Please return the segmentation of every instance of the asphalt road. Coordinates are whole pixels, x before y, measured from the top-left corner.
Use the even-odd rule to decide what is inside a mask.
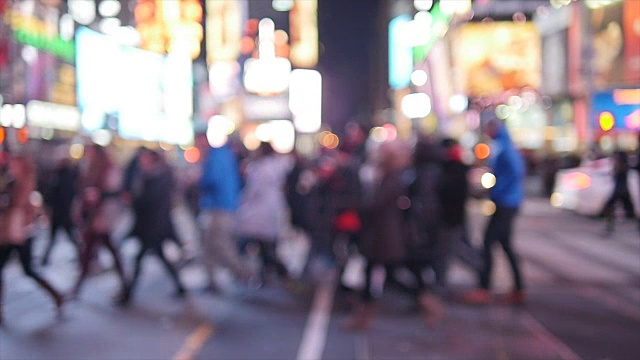
[[[532,198],[527,200],[516,226],[515,246],[522,258],[528,296],[526,306],[514,307],[497,302],[487,306],[469,306],[456,301],[457,295],[473,286],[476,276],[460,263],[454,263],[450,276],[451,290],[446,298],[447,315],[436,327],[426,327],[419,317],[411,298],[393,289],[385,289],[378,301],[373,326],[368,332],[349,332],[343,326],[348,315],[351,297],[335,288],[335,275],[324,272],[316,289],[294,290],[272,284],[257,290],[248,290],[237,286],[222,274],[223,293],[211,294],[198,291],[204,284],[204,275],[197,261],[183,267],[181,276],[190,290],[186,299],[173,298],[173,286],[157,261],[152,258],[146,261],[133,304],[125,309],[113,305],[112,297],[117,290],[117,277],[109,268],[108,254],[99,255],[103,266],[87,282],[79,299],[66,304],[62,316],[57,318],[51,301],[32,281],[24,276],[15,260],[5,269],[4,325],[0,326],[0,359],[372,359],[636,359],[640,351],[640,238],[637,223],[622,220],[611,237],[603,237],[605,223],[551,208],[545,199]],[[67,242],[60,242],[53,255],[52,264],[39,270],[60,289],[69,290],[77,273],[73,250]],[[496,293],[508,291],[511,279],[506,262],[501,253],[497,258],[494,280]],[[305,257],[305,243],[289,243],[281,249],[293,268],[299,268]],[[479,214],[480,202],[469,203],[473,239],[478,242],[486,219]],[[179,211],[180,227],[187,240],[195,240],[186,213]],[[121,247],[130,273],[136,243],[132,240]],[[45,241],[41,239],[36,243],[35,254],[41,255]],[[197,253],[197,243],[190,243],[189,249]],[[175,260],[175,249],[168,248]]]

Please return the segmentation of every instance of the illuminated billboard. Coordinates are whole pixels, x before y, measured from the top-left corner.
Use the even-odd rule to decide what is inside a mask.
[[[0,63],[0,93],[5,95],[9,102],[26,104],[30,101],[35,100],[75,106],[75,83],[73,31],[64,32],[64,15],[60,2],[53,1],[34,6],[33,2],[19,1],[15,2],[0,0]]]
[[[191,60],[185,55],[163,55],[123,45],[109,37],[83,27],[76,33],[77,51],[77,87],[78,105],[82,114],[82,124],[84,132],[91,133],[101,129],[117,130],[122,138],[178,144],[185,144],[191,142],[193,134],[192,123],[192,90],[193,84]]]
[[[457,72],[455,77],[457,90],[465,93],[471,97],[495,96],[512,89],[530,88],[539,89],[541,81],[541,42],[539,34],[534,24],[530,23],[521,24],[510,22],[492,22],[488,23],[468,23],[459,27],[453,35],[452,42],[453,66]]]
[[[619,130],[631,130],[636,131],[640,130],[640,88],[632,88],[630,89],[617,89],[595,93],[592,98],[592,103],[591,120],[595,129],[600,129],[605,132],[616,129]]]

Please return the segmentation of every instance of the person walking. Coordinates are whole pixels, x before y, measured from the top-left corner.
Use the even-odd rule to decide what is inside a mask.
[[[142,174],[143,176],[139,158],[142,156],[142,153],[151,151],[141,145],[136,151],[125,168],[122,183],[122,187],[120,196],[124,203],[131,206],[132,200],[132,193],[134,189],[134,185],[139,185]],[[179,237],[174,225],[173,217],[170,217],[166,226],[168,227],[168,231],[166,239],[174,243],[180,251],[182,260],[186,261],[184,241]],[[128,233],[119,241],[118,246],[122,246],[126,241],[127,239],[140,236],[135,231],[140,228],[137,224],[137,216],[134,216],[134,224]],[[173,178],[173,174],[170,170],[170,174]],[[165,165],[168,166],[165,161]]]
[[[173,177],[169,165],[164,161],[161,154],[153,150],[145,149],[139,153],[138,162],[141,171],[136,181],[132,187],[132,203],[136,219],[134,232],[140,241],[141,247],[135,259],[135,268],[133,276],[125,292],[120,300],[121,305],[125,305],[129,303],[141,271],[142,260],[147,253],[153,252],[160,260],[165,267],[175,284],[178,296],[183,296],[186,291],[175,268],[168,260],[163,252],[162,245],[164,239],[173,235],[171,227],[171,215],[172,201]]]
[[[33,202],[32,195],[36,187],[36,179],[34,165],[30,158],[25,155],[20,154],[16,155],[8,155],[7,164],[0,164],[0,168],[7,166],[2,172],[1,190],[7,201],[0,206],[0,304],[2,303],[3,291],[2,271],[13,253],[17,253],[25,274],[35,280],[52,298],[59,315],[63,304],[63,296],[47,281],[34,270],[32,262],[32,251],[33,235],[36,217],[36,207]],[[2,323],[2,311],[0,307],[0,323]]]
[[[78,186],[78,170],[76,165],[66,151],[59,160],[53,173],[48,199],[48,203],[51,213],[51,217],[49,242],[47,246],[41,262],[43,266],[47,266],[49,262],[50,256],[53,248],[56,243],[58,230],[63,230],[69,240],[75,248],[79,261],[81,252],[80,247],[80,241],[73,223],[72,214],[73,203],[76,197]]]
[[[493,266],[493,258],[492,249],[495,244],[500,244],[507,256],[512,270],[514,285],[513,289],[506,299],[508,303],[519,304],[524,303],[526,296],[518,258],[512,243],[512,238],[514,223],[520,207],[524,199],[523,182],[525,174],[525,168],[522,156],[514,146],[504,123],[498,119],[493,108],[481,112],[480,116],[484,134],[493,139],[489,164],[490,169],[496,178],[496,183],[489,191],[489,198],[495,205],[495,211],[491,217],[485,230],[483,244],[483,252],[484,266],[479,275],[479,288],[464,295],[465,303],[484,304],[491,302],[491,297],[489,292]]]
[[[237,247],[232,233],[235,213],[239,205],[241,184],[237,157],[232,151],[229,144],[214,148],[209,144],[205,134],[196,134],[196,144],[201,154],[202,172],[199,184],[199,190],[200,198],[199,202],[200,212],[198,220],[200,224],[203,262],[207,272],[209,285],[204,290],[217,291],[214,273],[216,267],[221,265],[231,270],[241,281],[248,283],[253,276],[251,269],[240,259]]]
[[[111,241],[111,232],[119,206],[118,201],[120,176],[117,167],[111,160],[105,148],[98,145],[91,145],[86,148],[84,161],[81,165],[80,186],[79,193],[81,197],[75,215],[82,233],[83,249],[80,264],[80,273],[70,295],[73,299],[79,295],[81,288],[100,247],[104,247],[111,253],[116,271],[120,279],[121,285],[120,297],[126,292],[127,284],[119,253]]]
[[[601,215],[606,218],[607,225],[606,228],[605,235],[610,235],[615,231],[616,211],[616,206],[619,201],[623,204],[625,215],[628,219],[633,219],[635,216],[634,207],[631,198],[631,194],[628,185],[628,176],[630,168],[627,152],[621,151],[616,151],[613,155],[613,175],[614,187],[612,192],[604,206],[601,212]]]
[[[374,269],[379,266],[383,266],[388,277],[392,275],[393,271],[403,265],[407,255],[407,250],[404,236],[405,232],[403,211],[399,206],[399,199],[405,197],[405,190],[401,176],[402,171],[409,161],[403,145],[397,142],[383,143],[379,149],[379,159],[377,170],[380,179],[369,194],[365,193],[360,211],[362,222],[362,230],[360,242],[360,249],[366,261],[365,280],[365,285],[360,294],[360,303],[353,314],[347,319],[346,327],[351,330],[365,330],[369,328],[374,311],[374,299],[372,281]]]
[[[269,273],[273,273],[281,280],[287,280],[289,276],[287,267],[280,260],[276,252],[278,241],[282,236],[286,219],[286,201],[284,191],[285,180],[293,164],[293,159],[289,156],[276,153],[268,142],[263,142],[248,161],[245,169],[244,184],[241,194],[240,203],[236,213],[235,224],[235,234],[241,241],[241,251],[245,251],[247,246],[252,245],[258,246],[263,266],[262,277],[267,281]]]
[[[469,168],[463,161],[463,149],[459,142],[453,139],[448,138],[442,140],[441,144],[445,154],[445,159],[442,166],[442,175],[438,189],[440,204],[442,211],[442,223],[440,234],[447,249],[446,255],[456,257],[472,269],[479,272],[484,265],[480,251],[471,243],[467,226],[466,205],[469,194],[468,172]],[[445,258],[445,264],[449,261]],[[445,269],[449,266],[445,265]]]

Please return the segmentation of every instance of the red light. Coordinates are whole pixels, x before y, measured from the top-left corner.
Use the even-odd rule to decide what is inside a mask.
[[[20,144],[26,144],[29,138],[29,133],[28,128],[24,127],[20,129],[19,129],[17,133],[17,137],[18,141]]]
[[[483,160],[488,158],[490,154],[490,148],[487,144],[481,143],[477,144],[474,150],[475,155],[478,159]]]
[[[200,158],[200,151],[195,147],[191,147],[187,149],[186,149],[184,153],[184,157],[186,161],[193,164],[198,162]]]

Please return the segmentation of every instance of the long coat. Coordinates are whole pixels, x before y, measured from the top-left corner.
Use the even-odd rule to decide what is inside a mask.
[[[363,254],[369,261],[380,264],[396,264],[402,262],[406,257],[407,253],[405,237],[405,224],[402,211],[398,205],[399,199],[406,195],[399,171],[385,174],[371,196],[365,200],[361,209],[362,229],[360,248]]]
[[[140,173],[138,181],[133,190],[133,207],[135,214],[136,220],[134,232],[139,238],[144,246],[151,247],[159,245],[166,238],[172,236],[171,227],[172,194],[173,182],[172,173],[168,167],[164,165],[159,165],[149,171]]]

